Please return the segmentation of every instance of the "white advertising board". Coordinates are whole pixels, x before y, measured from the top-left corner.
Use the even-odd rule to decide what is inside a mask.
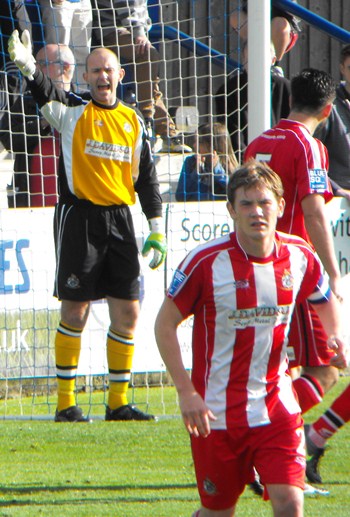
[[[3,377],[20,375],[29,376],[55,374],[52,342],[50,346],[50,361],[47,352],[43,352],[41,361],[37,349],[37,338],[34,330],[25,327],[25,322],[21,315],[25,311],[58,311],[60,304],[52,295],[55,269],[55,258],[53,238],[53,208],[39,209],[0,210],[0,315],[2,319],[0,330],[0,373]],[[135,354],[133,365],[133,372],[144,372],[161,371],[165,369],[156,345],[154,335],[154,321],[174,271],[187,252],[199,244],[232,231],[232,223],[228,217],[225,202],[196,202],[164,204],[164,213],[167,224],[168,254],[165,266],[153,272],[148,266],[149,258],[141,258],[141,312],[135,337]],[[109,323],[107,304],[103,301],[93,303],[87,326],[83,334],[82,347],[78,373],[82,375],[106,374],[107,370],[105,349],[106,335]],[[350,268],[350,205],[344,198],[335,198],[326,206],[342,276],[348,275]],[[191,345],[192,319],[183,322],[178,331],[185,367],[191,368]],[[137,204],[133,209],[134,224],[140,248],[148,234],[148,226],[145,218]],[[7,323],[11,314],[18,319],[10,330]]]

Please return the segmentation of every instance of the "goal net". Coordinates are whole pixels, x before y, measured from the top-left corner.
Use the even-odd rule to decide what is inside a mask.
[[[219,122],[229,129],[236,157],[240,159],[245,121],[241,115],[244,93],[240,83],[243,55],[239,33],[245,22],[239,1],[208,2],[203,0],[147,2],[152,24],[149,36],[158,53],[159,88],[165,105],[176,124],[180,139],[180,152],[165,151],[166,138],[153,131],[154,158],[160,183],[169,250],[165,266],[156,271],[150,271],[147,260],[141,259],[141,314],[135,338],[135,353],[130,400],[153,413],[172,415],[178,412],[176,396],[156,346],[153,333],[154,319],[175,268],[188,251],[200,243],[229,232],[231,228],[226,212],[224,196],[217,195],[210,170],[204,171],[207,196],[201,197],[201,187],[190,192],[184,187],[185,198],[177,202],[176,195],[180,174],[186,159],[193,153],[185,152],[187,146],[195,151],[201,143],[197,127],[209,124],[208,132],[211,148],[217,145],[212,130],[214,123]],[[9,58],[7,51],[8,38],[14,29],[31,31],[34,53],[38,52],[48,38],[38,2],[19,2],[6,0],[0,16],[0,221],[0,418],[52,418],[56,407],[54,340],[59,317],[60,304],[52,295],[55,270],[54,245],[52,231],[53,206],[57,196],[57,171],[59,151],[59,137],[45,122],[31,100],[27,84]],[[106,362],[105,342],[109,322],[106,303],[101,301],[92,305],[87,327],[84,331],[77,383],[77,400],[86,413],[99,416],[104,413],[108,387],[108,370]],[[119,94],[127,102],[138,102],[139,85],[135,80],[132,62],[125,61],[126,76]],[[70,42],[76,61],[73,85],[79,90],[83,85],[84,56],[88,50],[77,39]],[[92,32],[92,45],[96,45],[104,27],[101,19],[108,10],[108,4],[97,2],[93,3]],[[187,320],[178,331],[186,368],[191,369],[191,320]],[[138,203],[132,209],[138,242],[141,247],[148,234],[147,222]],[[227,141],[224,148],[224,170],[229,166]],[[229,24],[232,14],[238,21],[235,31]],[[191,202],[186,195],[190,193],[195,194]],[[114,14],[112,27],[118,24]],[[90,45],[88,24],[86,36]],[[58,25],[53,32],[60,34]]]

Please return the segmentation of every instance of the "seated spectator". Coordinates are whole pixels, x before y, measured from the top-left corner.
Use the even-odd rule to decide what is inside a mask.
[[[59,141],[57,133],[53,130],[39,112],[30,92],[26,91],[23,95],[19,97],[11,109],[9,125],[2,129],[0,138],[6,149],[15,153],[14,166],[14,174],[12,182],[8,189],[8,204],[10,208],[21,207],[54,206],[57,200],[56,173],[59,155]],[[49,44],[41,49],[37,54],[36,59],[37,65],[42,70],[62,89],[66,91],[70,91],[74,70],[74,55],[68,46],[64,45]]]
[[[184,144],[164,103],[159,87],[159,81],[158,70],[160,57],[158,52],[148,39],[148,32],[151,27],[151,20],[148,12],[146,0],[136,2],[129,0],[95,0],[96,6],[93,38],[97,45],[102,45],[114,51],[118,56],[123,66],[129,64],[133,65],[138,106],[150,131],[160,136],[163,141],[162,152],[192,152],[191,148]]]
[[[297,41],[300,30],[299,19],[290,13],[276,7],[271,7],[271,40],[275,48],[276,54],[276,61],[274,66],[279,68],[278,72],[283,75],[282,69],[280,69],[279,64],[285,54],[291,50]],[[233,29],[238,32],[243,45],[247,42],[248,34],[248,30],[247,21],[248,23],[247,13],[248,7],[247,2],[243,2],[241,10],[236,9],[230,16],[230,24]],[[297,0],[291,0],[296,4]]]
[[[85,71],[86,59],[90,51],[91,44],[92,22],[92,8],[90,0],[39,0],[42,16],[42,21],[44,26],[45,40],[47,44],[60,44],[70,46],[75,58],[76,65],[76,69],[73,82],[78,90],[88,89],[83,75]]]
[[[215,97],[217,119],[222,123],[226,124],[231,138],[232,145],[236,152],[242,156],[248,143],[248,85],[247,62],[247,45],[245,45],[242,52],[243,62],[243,68],[235,71],[227,77],[227,81],[218,90]],[[275,67],[271,66],[271,124],[274,125],[282,118],[288,117],[290,109],[289,101],[290,99],[290,80],[275,73]],[[271,64],[275,64],[275,50],[271,43]]]
[[[329,157],[329,177],[331,181],[333,190],[336,196],[344,197],[350,201],[350,43],[341,49],[340,56],[340,71],[344,80],[338,86],[336,90],[336,96],[331,113],[328,119],[322,123],[318,127],[315,132],[315,136],[323,142],[327,148]]]
[[[197,148],[197,154],[187,157],[184,162],[180,175],[175,196],[177,201],[193,201],[226,200],[226,188],[229,176],[238,165],[226,127],[223,124],[215,122],[202,125],[198,128],[198,135],[194,144],[194,148]]]

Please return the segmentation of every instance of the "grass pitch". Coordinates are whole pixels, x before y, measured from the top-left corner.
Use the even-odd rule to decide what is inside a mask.
[[[189,517],[199,507],[188,437],[180,418],[169,418],[165,417],[156,422],[105,422],[99,419],[90,424],[56,424],[52,421],[0,421],[1,440],[0,445],[1,468],[0,473],[0,516],[58,516],[107,517]],[[322,475],[330,496],[305,499],[305,516],[316,517],[350,517],[350,428],[348,424],[329,441],[329,449],[322,462]],[[238,517],[263,517],[271,515],[270,504],[262,501],[247,489],[239,501],[236,513]],[[322,412],[350,380],[344,377],[326,398],[322,405],[307,414],[305,420],[310,423]],[[167,404],[176,399],[173,392]]]

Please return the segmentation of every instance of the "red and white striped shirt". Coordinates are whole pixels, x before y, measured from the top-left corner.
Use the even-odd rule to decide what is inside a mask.
[[[327,174],[328,168],[328,153],[323,143],[313,137],[307,127],[301,123],[287,119],[282,119],[278,124],[255,139],[249,144],[245,152],[244,161],[252,157],[260,161],[267,162],[272,169],[280,176],[283,184],[286,203],[284,214],[278,221],[277,230],[287,233],[297,235],[311,243],[305,228],[304,219],[301,203],[304,197],[310,194],[321,194],[327,203],[332,197],[332,191]]]
[[[218,419],[210,424],[213,429],[224,429],[240,426],[253,427],[266,424],[286,413],[293,414],[300,411],[291,386],[291,379],[287,372],[286,338],[295,302],[306,298],[317,303],[327,299],[328,287],[322,276],[319,262],[306,242],[297,237],[276,232],[275,249],[272,255],[265,259],[248,257],[238,244],[234,233],[198,247],[188,254],[175,273],[167,295],[174,301],[184,318],[194,313],[193,341],[192,346],[193,361],[192,378],[195,387]]]

